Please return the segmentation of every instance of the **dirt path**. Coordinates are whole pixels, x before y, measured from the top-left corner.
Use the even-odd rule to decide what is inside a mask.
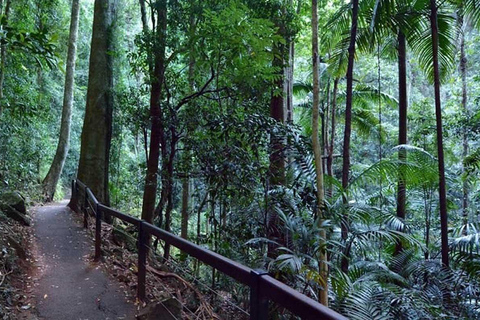
[[[42,270],[38,284],[35,289],[37,300],[37,306],[40,317],[47,320],[81,320],[134,319],[135,310],[134,305],[125,301],[122,287],[109,278],[102,270],[100,266],[86,260],[93,245],[82,226],[75,221],[72,212],[66,207],[67,201],[58,203],[36,209],[34,227],[36,245],[39,255],[38,260]]]

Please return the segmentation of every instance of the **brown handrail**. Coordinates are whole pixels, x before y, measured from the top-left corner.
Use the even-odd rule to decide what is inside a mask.
[[[85,222],[87,214],[85,208],[90,207],[96,216],[95,241],[95,259],[101,258],[101,219],[104,214],[110,215],[134,225],[138,228],[138,276],[137,295],[140,300],[145,300],[145,286],[146,264],[148,249],[148,237],[153,235],[197,259],[209,265],[250,288],[250,319],[258,319],[263,320],[268,319],[268,300],[273,301],[289,310],[294,314],[304,319],[346,320],[347,318],[324,306],[312,299],[268,275],[266,271],[254,270],[166,231],[142,220],[123,213],[99,203],[92,191],[78,179],[72,181],[72,207],[75,211],[79,211],[79,200],[78,196],[80,190],[84,192],[84,201],[80,206],[85,215]]]

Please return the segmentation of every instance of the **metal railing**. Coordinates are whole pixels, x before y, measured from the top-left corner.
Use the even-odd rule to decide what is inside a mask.
[[[250,288],[250,319],[259,320],[268,319],[269,300],[287,309],[295,315],[305,319],[343,320],[348,319],[341,315],[268,275],[264,270],[254,270],[234,261],[159,228],[142,220],[110,208],[98,202],[91,190],[83,183],[77,179],[72,181],[72,198],[70,207],[77,212],[83,211],[84,217],[84,226],[88,227],[88,210],[92,210],[96,219],[95,230],[95,259],[98,260],[101,256],[101,221],[103,216],[110,215],[137,227],[138,233],[138,251],[137,296],[139,300],[145,300],[146,290],[145,284],[148,248],[148,240],[150,236],[155,236],[185,253],[216,269],[240,283]],[[79,210],[80,203],[84,210]]]

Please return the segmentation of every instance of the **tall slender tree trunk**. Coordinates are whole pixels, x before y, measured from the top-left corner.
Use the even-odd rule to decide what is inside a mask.
[[[286,96],[285,103],[285,119],[286,123],[293,123],[293,95],[294,73],[295,51],[295,41],[291,38],[288,43],[288,65],[285,69],[285,86],[284,91]],[[298,0],[297,3],[296,14],[299,14],[301,9],[302,4],[302,0]],[[289,6],[292,7],[293,5],[293,0],[289,0]]]
[[[171,135],[170,150],[168,158],[163,160],[167,164],[166,171],[162,171],[162,189],[166,188],[166,197],[167,203],[165,213],[165,231],[170,232],[171,230],[171,225],[173,206],[173,188],[174,182],[173,178],[174,164],[178,139],[176,135],[176,131],[175,126],[171,126],[170,131],[171,131]],[[164,258],[168,261],[170,254],[170,245],[166,242],[164,249]]]
[[[284,146],[282,137],[277,136],[272,134],[271,141],[272,150],[270,156],[270,163],[271,181],[272,185],[281,185],[284,183],[285,175],[285,161],[283,151]],[[270,105],[270,116],[280,124],[284,123],[284,98],[282,94],[278,94],[272,93]],[[273,62],[274,66],[281,67],[283,66],[283,61],[278,57]],[[283,88],[283,83],[284,79],[282,75],[276,84],[276,88]],[[278,49],[278,54],[281,55],[282,49]]]
[[[279,124],[283,124],[285,121],[284,94],[281,93],[285,87],[284,83],[285,79],[284,62],[283,58],[285,49],[285,45],[279,43],[274,46],[275,56],[273,60],[272,65],[280,70],[275,86],[271,93],[270,110],[270,116]],[[271,133],[270,140],[271,149],[269,158],[270,162],[269,170],[270,172],[270,186],[276,186],[285,184],[285,158],[283,150],[285,142],[282,136],[276,133]],[[267,238],[276,242],[281,245],[285,245],[285,237],[280,224],[281,222],[277,214],[274,210],[269,210],[267,222]],[[268,248],[268,254],[272,259],[276,255],[275,251],[278,246],[270,242]],[[282,35],[283,26],[280,24],[278,34]]]
[[[113,46],[111,34],[114,18],[114,12],[117,0],[95,0],[94,15],[90,60],[86,110],[81,139],[81,148],[78,172],[78,178],[86,184],[92,191],[100,202],[109,205],[109,194],[108,189],[110,152],[112,129],[113,95],[113,62],[112,56]]]
[[[320,230],[320,236],[321,240],[318,257],[319,269],[319,273],[321,278],[323,289],[319,291],[319,302],[328,307],[328,260],[326,248],[326,230],[322,225],[325,218],[323,210],[324,196],[323,166],[322,155],[322,150],[319,138],[319,97],[320,93],[319,82],[319,64],[318,41],[318,5],[317,0],[312,0],[312,48],[313,82],[312,129],[312,141],[315,163],[316,176],[317,198],[317,219]]]
[[[7,48],[6,44],[2,44],[0,47],[0,118],[1,118],[3,111],[3,102],[2,100],[4,96],[4,85],[5,73],[7,53]],[[11,0],[7,0],[4,12],[0,12],[4,15],[3,23],[1,25],[2,30],[6,27],[9,19],[9,16],[11,4]],[[3,11],[3,0],[2,0],[1,6]]]
[[[441,234],[441,248],[442,262],[445,267],[449,267],[448,227],[447,201],[446,194],[445,167],[444,161],[443,136],[442,115],[440,89],[440,79],[438,55],[439,46],[438,33],[437,8],[435,0],[430,0],[430,6],[431,14],[430,16],[432,39],[433,65],[434,77],[435,105],[437,136],[438,159],[439,173],[439,191]]]
[[[407,144],[407,110],[408,106],[406,64],[406,38],[402,31],[400,31],[397,38],[398,42],[398,74],[399,96],[399,129],[398,144],[401,145]],[[406,216],[406,192],[405,167],[402,163],[406,161],[406,149],[400,149],[398,156],[400,162],[398,175],[397,194],[397,217],[404,220]],[[402,242],[397,241],[395,249],[395,255],[402,251]]]
[[[74,83],[77,43],[79,19],[79,0],[72,0],[71,19],[69,41],[68,46],[67,63],[65,83],[60,133],[56,153],[51,166],[43,182],[43,192],[46,201],[52,201],[53,200],[57,184],[63,169],[64,164],[68,153],[69,147],[70,132],[73,100],[74,98]]]
[[[147,171],[144,190],[142,212],[142,219],[152,224],[153,222],[155,207],[158,177],[157,179],[160,154],[160,144],[162,139],[163,131],[162,111],[160,105],[166,65],[166,42],[167,20],[167,0],[162,0],[158,2],[158,22],[156,32],[156,44],[154,52],[154,58],[153,75],[151,81],[150,108],[151,132],[148,161],[147,164]]]
[[[143,30],[146,31],[148,30],[148,26],[146,8],[145,0],[139,0],[140,7],[141,11],[141,17]]]
[[[353,87],[353,70],[354,64],[358,17],[358,0],[352,0],[352,23],[350,33],[350,41],[348,51],[347,81],[346,96],[345,126],[344,135],[343,155],[342,176],[342,187],[345,191],[347,189],[349,180],[350,158],[351,123],[352,113]],[[349,224],[347,211],[346,210],[342,218],[341,227],[341,236],[343,241],[346,242],[348,236]],[[341,259],[341,269],[344,273],[348,273],[349,263],[349,258],[345,253]],[[348,205],[348,200],[345,195],[343,199],[345,206]]]
[[[188,233],[189,207],[190,185],[189,180],[188,178],[184,178],[182,182],[182,206],[181,213],[182,217],[181,224],[181,237],[185,239],[188,239]]]
[[[334,82],[332,97],[331,110],[331,120],[330,118],[331,125],[331,130],[329,148],[328,152],[327,165],[327,174],[331,177],[333,177],[333,156],[335,140],[336,120],[336,102],[338,87],[338,83],[339,79],[337,77]],[[328,186],[328,197],[333,197],[333,185],[331,182]]]
[[[458,18],[460,33],[460,70],[462,81],[462,107],[464,114],[465,118],[468,119],[469,112],[467,102],[467,82],[466,78],[467,72],[467,60],[465,50],[465,28],[464,21],[463,12],[458,13]],[[464,174],[464,179],[462,189],[463,193],[462,202],[463,219],[464,229],[464,234],[467,234],[467,226],[469,222],[468,213],[468,184],[465,175],[466,170],[463,165],[462,170]],[[462,142],[463,150],[462,155],[464,159],[468,156],[469,145],[468,140],[468,129],[464,127],[462,137]]]
[[[185,176],[182,181],[182,201],[181,214],[182,218],[181,223],[181,237],[187,240],[188,236],[188,229],[189,211],[190,189],[190,183],[189,174],[187,171]],[[195,83],[194,79],[195,71],[195,57],[192,50],[189,55],[189,83],[190,91],[194,93],[195,87],[194,89]],[[190,47],[193,48],[193,41],[196,28],[196,21],[195,16],[193,10],[190,15]],[[184,156],[189,163],[191,160],[191,155],[189,150],[184,150]]]

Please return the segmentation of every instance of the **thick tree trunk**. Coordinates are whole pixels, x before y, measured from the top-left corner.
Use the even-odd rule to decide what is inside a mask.
[[[76,58],[77,42],[79,19],[79,0],[73,0],[72,5],[70,29],[68,48],[65,84],[60,132],[58,145],[54,159],[48,173],[43,181],[43,192],[46,201],[52,201],[53,200],[57,184],[63,169],[64,164],[68,153],[69,147],[72,108],[74,95],[74,82]]]
[[[399,95],[399,129],[398,144],[401,145],[407,144],[407,114],[408,102],[407,97],[406,54],[406,39],[404,34],[400,31],[398,34],[398,73]],[[406,161],[406,150],[400,149],[398,155],[400,163],[398,175],[397,194],[397,217],[404,220],[406,216],[406,192],[405,169],[401,162]],[[402,251],[402,243],[397,241],[395,249],[395,255]]]
[[[99,201],[108,205],[109,201],[108,183],[109,179],[109,163],[112,128],[113,94],[112,57],[111,53],[113,46],[111,34],[116,0],[96,0],[94,7],[94,17],[89,72],[89,79],[87,93],[87,100],[85,116],[81,139],[81,149],[78,173],[78,178],[89,186]]]
[[[319,97],[320,93],[319,82],[319,64],[318,41],[318,7],[317,0],[312,0],[312,41],[313,87],[312,124],[312,143],[315,161],[317,196],[317,219],[320,229],[320,234],[321,240],[318,258],[319,268],[319,273],[321,278],[323,289],[319,291],[319,302],[328,307],[328,260],[325,241],[326,239],[326,231],[322,224],[325,218],[323,211],[324,193],[323,168],[322,151],[319,138]]]
[[[167,1],[163,0],[158,3],[158,23],[156,32],[158,49],[154,51],[155,56],[154,61],[153,76],[151,80],[150,111],[150,117],[152,125],[151,130],[149,158],[147,164],[147,171],[144,190],[142,212],[142,219],[153,224],[156,198],[158,169],[160,153],[160,144],[162,141],[163,129],[162,112],[160,102],[166,65],[166,42],[167,20]]]
[[[440,89],[440,79],[438,55],[438,49],[439,43],[438,36],[438,32],[437,9],[435,0],[430,0],[430,4],[431,16],[430,16],[432,39],[433,64],[434,78],[435,104],[437,135],[438,161],[439,169],[439,191],[441,234],[441,248],[442,262],[445,267],[449,268],[448,225],[447,203],[446,194],[445,167],[444,161],[443,136],[442,115]]]
[[[343,154],[342,177],[342,187],[345,191],[347,189],[349,180],[350,158],[351,123],[352,113],[353,87],[353,72],[355,53],[358,17],[358,0],[352,0],[352,21],[350,33],[350,41],[348,51],[348,62],[346,80],[347,78],[346,99],[345,121]],[[343,241],[346,242],[348,235],[349,226],[348,215],[346,212],[343,216],[341,224],[341,236]],[[344,273],[348,273],[349,263],[349,256],[343,255],[341,261],[341,269]],[[343,200],[345,205],[348,205],[348,200],[345,196]]]

